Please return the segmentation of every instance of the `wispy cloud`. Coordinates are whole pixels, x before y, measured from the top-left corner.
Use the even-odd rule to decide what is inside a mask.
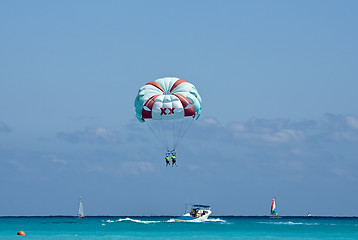
[[[346,179],[353,180],[357,180],[357,177],[356,176],[345,169],[341,167],[335,167],[331,169],[331,173],[339,177],[348,178]]]
[[[50,160],[52,163],[56,163],[64,165],[68,164],[67,163],[67,161],[63,160],[64,159],[58,158],[56,155],[52,154],[46,154],[48,155],[43,155],[43,158],[46,159]]]
[[[96,128],[88,128],[84,130],[71,133],[67,133],[61,132],[57,134],[57,137],[68,142],[75,143],[87,142],[88,143],[100,143],[104,144],[109,143],[116,143],[120,142],[120,138],[119,134],[113,131],[107,130],[106,128],[102,127],[98,127]]]
[[[253,126],[251,122],[248,124],[242,125],[242,128],[237,128],[238,124],[236,123],[232,124],[228,127],[231,134],[232,139],[236,140],[255,141],[273,143],[285,143],[293,141],[298,141],[304,139],[305,135],[301,130],[294,129],[289,126],[282,126],[278,125],[268,126],[257,124]]]
[[[346,119],[346,121],[349,127],[355,130],[358,130],[358,118],[351,116],[347,116]]]
[[[154,168],[152,164],[149,162],[142,162],[144,161],[135,162],[125,161],[127,162],[122,162],[120,165],[120,170],[121,172],[133,175],[139,175],[143,173],[152,172],[154,172]]]
[[[253,118],[245,122],[232,122],[224,126],[214,119],[210,118],[204,119],[194,124],[194,127],[191,131],[193,136],[198,136],[204,139],[216,138],[218,140],[224,140],[232,142],[240,142],[246,144],[260,144],[264,143],[277,144],[283,144],[296,143],[319,139],[322,141],[330,140],[328,141],[345,141],[354,142],[358,141],[358,118],[351,116],[338,115],[330,114],[326,114],[322,120],[311,120],[295,121],[287,119],[265,119]]]
[[[193,164],[188,164],[186,167],[191,171],[197,171],[199,168],[200,170],[200,166]]]
[[[11,130],[4,122],[0,121],[0,132],[11,132]]]
[[[203,158],[209,160],[214,159],[211,155],[217,151],[224,155],[215,159],[225,159],[225,162],[218,160],[223,165],[229,163],[239,169],[248,169],[264,176],[267,172],[278,171],[284,172],[281,178],[294,176],[301,179],[317,171],[325,171],[327,178],[344,178],[348,180],[355,180],[349,176],[353,176],[356,163],[354,156],[358,154],[356,146],[358,140],[357,117],[350,115],[326,114],[320,119],[298,120],[282,119],[265,119],[253,118],[244,122],[235,121],[224,125],[212,119],[199,119],[193,126],[186,139],[185,148],[191,156],[195,156],[196,163],[200,164]],[[209,151],[214,151],[210,155],[203,157]],[[187,167],[195,169],[193,165]],[[208,161],[203,162],[206,166]]]
[[[85,171],[90,172],[96,172],[103,173],[105,172],[105,168],[99,164],[97,163],[89,163],[85,162],[83,163]]]

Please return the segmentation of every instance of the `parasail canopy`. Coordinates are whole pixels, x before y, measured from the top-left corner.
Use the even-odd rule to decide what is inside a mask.
[[[153,133],[159,140],[167,150],[169,152],[173,152],[190,126],[192,122],[200,117],[202,100],[195,86],[185,80],[174,77],[166,77],[149,82],[140,88],[134,103],[137,119],[141,122],[145,122]]]

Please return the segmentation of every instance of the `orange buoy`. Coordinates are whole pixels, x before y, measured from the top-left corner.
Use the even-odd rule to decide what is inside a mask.
[[[25,236],[25,232],[24,231],[21,231],[17,232],[17,235]]]

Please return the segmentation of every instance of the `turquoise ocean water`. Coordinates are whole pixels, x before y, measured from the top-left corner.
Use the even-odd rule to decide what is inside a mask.
[[[78,219],[74,217],[0,217],[0,240],[24,239],[33,240],[52,240],[92,239],[115,240],[124,239],[128,240],[137,239],[358,239],[358,218],[335,218],[313,217],[309,218],[303,217],[285,217],[278,219],[273,219],[266,217],[212,217],[205,222],[174,222],[172,217],[88,217],[84,219]],[[25,232],[27,236],[17,236],[16,233],[21,230]]]

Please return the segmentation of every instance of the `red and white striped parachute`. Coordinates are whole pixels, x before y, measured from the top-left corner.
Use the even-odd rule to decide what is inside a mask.
[[[167,151],[172,152],[174,151],[193,121],[199,118],[201,111],[201,106],[202,102],[199,94],[194,85],[185,80],[173,77],[166,77],[148,83],[139,89],[135,102],[136,117],[141,122],[147,123],[148,127],[163,145]]]

